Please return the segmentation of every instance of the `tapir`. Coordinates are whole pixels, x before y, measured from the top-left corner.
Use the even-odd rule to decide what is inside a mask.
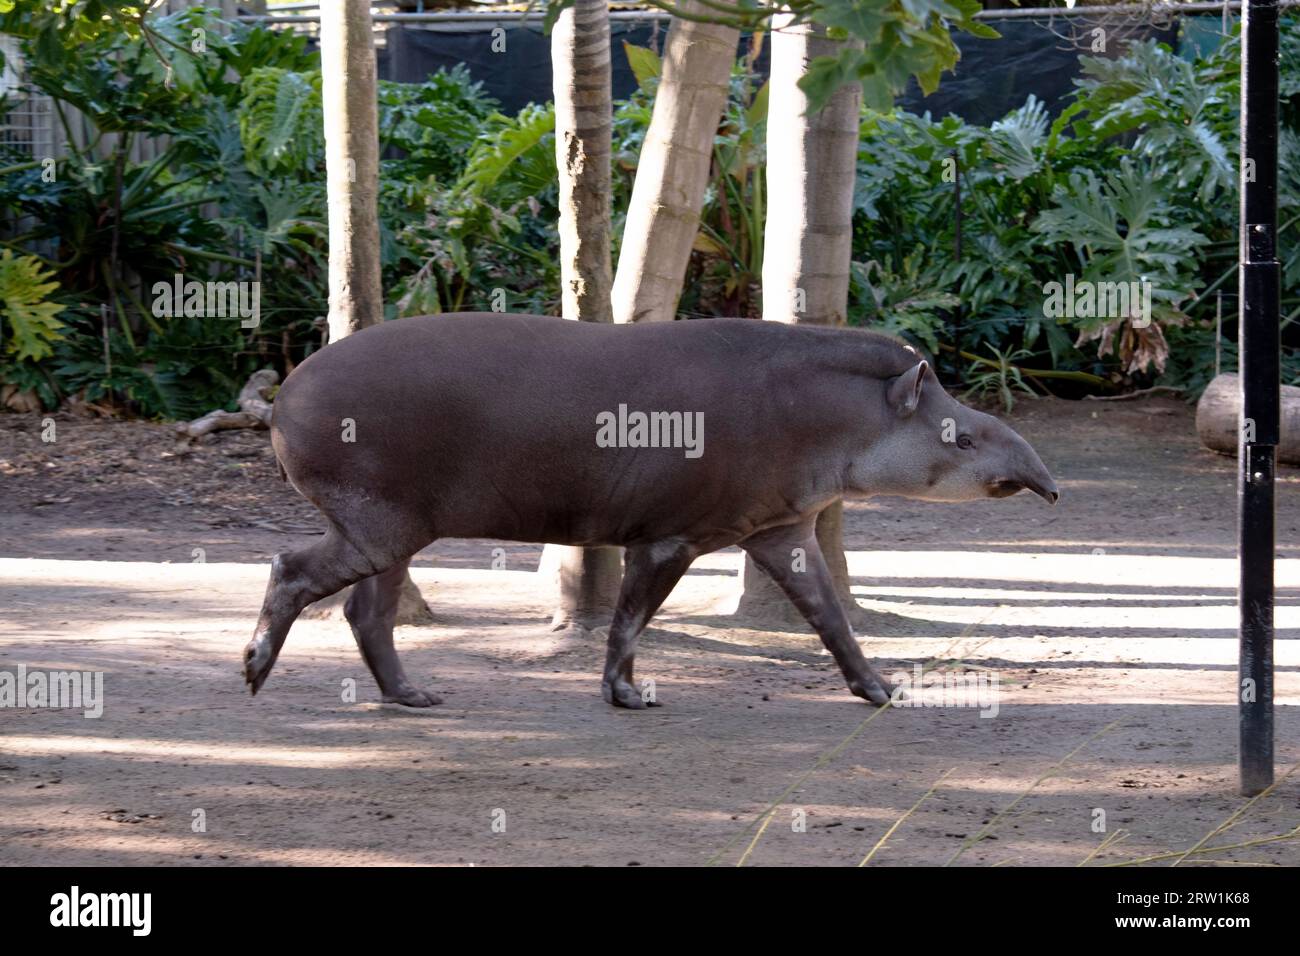
[[[244,677],[254,695],[264,685],[297,615],[309,604],[356,583],[344,612],[384,701],[419,708],[441,703],[437,696],[410,684],[393,645],[397,598],[412,556],[441,537],[624,548],[624,575],[608,635],[601,694],[611,705],[639,709],[647,705],[632,680],[639,634],[698,556],[736,544],[784,591],[833,655],[852,693],[874,704],[888,704],[893,688],[866,660],[840,602],[815,536],[816,515],[837,500],[889,495],[939,502],[1005,497],[1027,488],[1054,505],[1060,495],[1052,477],[1032,447],[1007,425],[948,396],[927,361],[899,339],[866,330],[723,318],[622,325],[503,313],[461,313],[400,319],[368,327],[314,353],[289,375],[274,400],[270,439],[284,475],[324,515],[329,528],[317,544],[275,556],[255,635],[244,650]]]

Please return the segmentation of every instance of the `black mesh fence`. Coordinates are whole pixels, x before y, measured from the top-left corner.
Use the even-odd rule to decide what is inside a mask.
[[[1031,93],[1044,102],[1051,112],[1056,112],[1079,74],[1078,55],[1118,55],[1129,40],[1153,37],[1190,53],[1220,33],[1220,17],[1172,17],[1159,21],[1111,17],[1095,21],[1063,16],[989,20],[1002,38],[993,40],[955,34],[962,57],[955,71],[944,75],[938,90],[926,98],[914,82],[898,102],[904,109],[941,116],[951,113],[983,126],[1022,105]],[[391,24],[379,63],[380,77],[401,82],[420,82],[439,68],[462,64],[511,115],[529,102],[540,103],[552,99],[550,42],[538,23],[505,19],[496,23],[440,25],[432,30],[421,25]],[[647,17],[644,21],[624,20],[612,23],[614,98],[627,97],[637,85],[623,50],[623,42],[661,49],[667,24]],[[765,76],[769,65],[766,46],[756,68]],[[737,56],[749,49],[749,38],[741,37]]]

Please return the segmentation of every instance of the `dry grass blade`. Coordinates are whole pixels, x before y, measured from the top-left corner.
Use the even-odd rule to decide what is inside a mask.
[[[1248,848],[1284,841],[1300,839],[1300,825],[1285,834],[1251,840],[1233,844],[1211,847],[1198,846],[1186,851],[1176,851],[1107,864],[1108,867],[1131,866],[1177,858],[1175,865],[1184,861],[1188,856]],[[1195,860],[1191,862],[1209,862]]]
[[[736,864],[737,868],[743,866],[771,821],[774,817],[774,813],[766,816],[754,837]]]
[[[1202,847],[1212,839],[1232,826],[1258,802],[1270,794],[1282,783],[1289,778],[1294,771],[1300,767],[1300,762],[1296,762],[1280,777],[1258,794],[1250,799],[1240,808],[1202,838],[1197,844],[1180,856],[1172,865],[1176,867],[1189,856],[1200,851]],[[1274,839],[1286,839],[1289,837],[1283,836]]]
[[[1107,835],[1080,863],[1075,865],[1080,867],[1085,866],[1101,852],[1119,843],[1130,835],[1128,831],[1120,829],[1111,834]]]
[[[968,839],[957,849],[943,866],[950,866],[968,849],[989,835],[1001,820],[1026,798],[1036,787],[1062,767],[1070,759],[1082,749],[1121,723],[1123,718],[1119,718],[1107,725],[1080,744],[1042,774],[1010,804],[998,813],[975,836]]]
[[[822,754],[812,766],[786,788],[775,800],[770,803],[758,817],[742,830],[705,862],[707,866],[715,865],[751,829],[767,820],[791,793],[795,792],[811,775],[834,758],[879,716],[889,710],[890,706],[883,706],[876,709],[842,740],[832,748]],[[997,609],[993,609],[982,620],[969,624],[942,655],[934,657],[922,667],[922,675],[938,663],[948,663],[947,652],[964,640],[977,627],[983,626]],[[762,833],[762,829],[751,841],[745,853],[746,857],[751,853]],[[970,651],[977,650],[993,638],[988,638],[975,645]]]
[[[880,838],[857,866],[865,867],[871,859],[885,844],[888,839],[899,827],[937,788],[946,778],[954,772],[956,768],[950,768],[904,813],[898,818]]]

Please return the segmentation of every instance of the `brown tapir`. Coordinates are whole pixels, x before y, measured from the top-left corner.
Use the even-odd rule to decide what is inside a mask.
[[[316,545],[275,557],[255,636],[245,649],[244,675],[253,694],[264,684],[296,616],[310,603],[358,582],[344,610],[385,701],[421,707],[441,701],[409,684],[392,642],[396,600],[411,556],[440,537],[625,547],[625,575],[609,634],[602,693],[607,702],[632,709],[646,706],[632,679],[637,637],[697,556],[736,544],[786,592],[834,656],[853,694],[883,705],[893,689],[864,657],[838,600],[814,533],[816,514],[837,499],[892,495],[940,502],[1006,496],[1027,488],[1055,504],[1057,487],[1035,451],[1008,426],[949,397],[926,362],[903,343],[878,333],[729,318],[615,326],[528,315],[466,313],[402,319],[367,328],[311,356],[289,376],[274,401],[271,441],[288,480],[327,517],[329,530]]]

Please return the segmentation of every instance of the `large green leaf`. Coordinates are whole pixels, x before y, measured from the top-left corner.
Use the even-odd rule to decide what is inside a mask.
[[[239,116],[241,139],[249,168],[261,174],[272,175],[315,165],[323,151],[323,124],[319,72],[303,73],[277,68],[256,68],[244,79]]]
[[[1024,106],[1012,112],[992,125],[987,142],[990,157],[1004,168],[1013,179],[1020,181],[1039,171],[1043,161],[1042,152],[1047,142],[1049,119],[1044,105],[1031,94]]]
[[[1040,214],[1032,226],[1048,240],[1074,247],[1081,267],[1078,279],[1094,283],[1150,283],[1152,305],[1149,326],[1126,317],[1102,316],[1077,319],[1081,342],[1098,339],[1101,355],[1114,348],[1128,371],[1142,371],[1152,365],[1163,370],[1169,352],[1161,326],[1182,324],[1187,318],[1178,305],[1191,297],[1197,283],[1195,251],[1208,240],[1199,231],[1178,223],[1180,212],[1152,174],[1149,166],[1125,160],[1118,171],[1101,180],[1089,169],[1070,175],[1067,185],[1058,185],[1053,193],[1054,206]]]
[[[1217,66],[1188,62],[1154,39],[1129,44],[1122,55],[1113,59],[1085,56],[1079,58],[1084,77],[1076,81],[1080,90],[1079,104],[1093,135],[1105,138],[1136,130],[1141,131],[1132,148],[1136,154],[1147,158],[1156,177],[1171,176],[1181,190],[1193,189],[1202,203],[1211,202],[1219,192],[1233,189],[1235,169],[1226,144],[1236,138],[1234,92],[1217,80],[1220,70]]]
[[[972,18],[982,7],[979,0],[820,0],[801,9],[802,16],[826,27],[831,38],[855,40],[836,55],[814,58],[800,83],[814,111],[821,109],[837,89],[849,82],[861,84],[865,105],[879,111],[887,110],[913,77],[926,95],[937,89],[942,73],[953,68],[961,55],[951,36],[951,27],[980,37],[997,38],[997,32]]]
[[[511,119],[498,114],[490,118],[488,126],[473,147],[465,170],[457,184],[456,190],[479,196],[496,196],[505,206],[553,186],[556,180],[554,141],[555,114],[553,104],[544,106],[530,105],[521,110],[515,118]]]
[[[623,46],[626,58],[639,87],[647,92],[652,91],[661,73],[662,66],[661,57],[652,49],[631,44],[625,40]]]
[[[63,325],[56,317],[65,307],[49,300],[48,296],[59,286],[36,258],[29,256],[15,257],[11,250],[0,251],[0,336],[7,332],[8,340],[5,344],[5,352],[19,361],[27,359],[40,360],[52,354],[52,343],[61,338]]]

